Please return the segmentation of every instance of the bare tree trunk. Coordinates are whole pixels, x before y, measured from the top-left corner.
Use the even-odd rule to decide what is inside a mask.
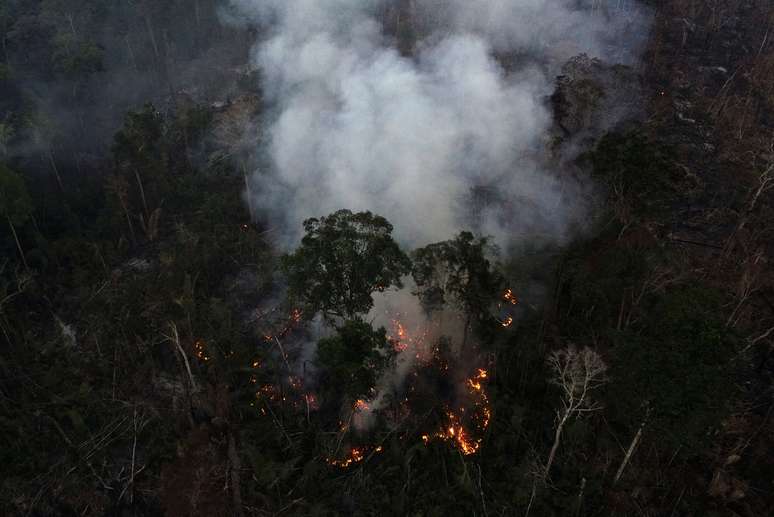
[[[6,215],[9,224],[14,237],[15,242],[17,246],[22,262],[28,272],[29,271],[29,267],[26,261],[26,258],[22,248],[14,225],[9,215]]]
[[[568,420],[570,415],[570,411],[565,411],[560,420],[555,432],[555,438],[551,449],[548,458],[543,476],[544,481],[548,477],[552,464],[555,458],[556,453],[559,445],[562,432],[565,425]]]
[[[124,211],[125,215],[129,228],[133,244],[136,245],[137,241],[135,233],[129,212],[126,204],[124,200],[120,198],[121,205]]]
[[[143,186],[141,179],[137,170],[134,169],[135,176],[137,181],[145,214],[145,219],[148,220],[150,219],[150,215],[147,204]]]
[[[47,148],[47,154],[58,184],[62,192],[64,192],[64,188],[53,154],[50,148]]]
[[[156,58],[158,59],[160,56],[158,45],[155,36],[149,17],[146,13],[145,19],[146,27],[149,34]]]
[[[125,38],[126,43],[131,63],[132,63],[135,70],[137,72],[139,71],[135,55],[129,39],[129,35],[126,35]]]
[[[189,395],[198,392],[198,387],[193,376],[189,361],[181,345],[177,327],[174,323],[170,323],[170,327],[172,331],[172,336],[170,336],[170,340],[175,344],[184,362],[190,384],[190,390]]]
[[[243,164],[243,173],[246,191],[246,195],[247,199],[249,214],[251,222],[255,221],[255,217],[251,190],[247,174],[246,169]]]
[[[66,16],[67,20],[68,18],[69,23],[73,36],[77,38],[78,35],[76,30],[74,26],[74,18],[72,14],[73,13],[68,13]]]
[[[460,352],[462,353],[466,349],[469,331],[469,329],[471,321],[471,315],[468,313],[466,317],[465,326],[463,332],[463,337],[462,346]]]
[[[619,468],[616,473],[612,485],[614,486],[617,484],[621,477],[632,456],[632,455],[638,444],[640,440],[645,426],[647,421],[647,413],[646,416],[641,423],[639,427],[637,432],[632,440]]]
[[[229,432],[228,449],[228,454],[231,465],[231,474],[232,498],[234,509],[234,516],[241,517],[244,515],[241,495],[241,478],[240,476],[241,464],[236,447],[235,439],[233,433]]]

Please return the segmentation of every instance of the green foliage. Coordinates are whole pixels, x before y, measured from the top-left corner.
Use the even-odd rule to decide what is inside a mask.
[[[621,309],[622,297],[626,297],[627,304],[632,292],[639,292],[646,275],[658,262],[657,254],[651,251],[626,246],[618,242],[611,243],[603,241],[589,243],[569,252],[562,269],[562,298],[558,306],[560,312],[559,316],[568,333],[578,339],[600,334],[610,336],[617,327]]]
[[[417,288],[416,292],[425,310],[429,313],[451,306],[475,318],[481,319],[485,317],[492,303],[500,297],[504,284],[504,279],[490,259],[498,252],[485,236],[477,238],[470,232],[461,232],[455,239],[429,245],[414,251],[412,272]]]
[[[0,215],[15,225],[23,225],[28,219],[32,211],[32,205],[31,200],[22,177],[17,173],[8,168],[4,165],[0,163]]]
[[[150,168],[155,170],[164,167],[166,160],[164,145],[165,123],[162,114],[151,104],[146,104],[142,109],[128,113],[125,119],[124,125],[115,135],[112,150],[118,168],[129,168],[133,167],[143,169]]]
[[[326,381],[323,385],[337,395],[345,394],[355,398],[366,395],[369,389],[373,388],[379,374],[390,359],[389,348],[385,328],[373,329],[369,323],[357,319],[348,321],[338,328],[336,335],[319,341],[316,362],[325,372]]]
[[[337,317],[351,319],[357,315],[367,313],[373,305],[371,293],[394,286],[401,287],[401,277],[410,272],[411,262],[391,237],[392,226],[385,218],[366,212],[354,213],[348,210],[340,210],[328,216],[309,219],[304,222],[306,233],[298,250],[282,258],[282,267],[287,276],[290,297],[303,303],[307,315],[321,312],[327,318]]]
[[[705,288],[684,286],[675,288],[651,301],[646,315],[637,328],[623,333],[615,347],[611,376],[611,405],[622,419],[636,425],[649,411],[649,420],[664,432],[663,436],[679,444],[697,446],[706,435],[709,428],[718,425],[727,408],[726,404],[733,394],[734,358],[736,339],[720,317],[721,300],[717,293]]]
[[[52,54],[53,70],[71,79],[82,79],[92,74],[103,70],[103,49],[91,42],[80,41],[70,33],[58,34],[54,41],[54,49]]]
[[[672,196],[675,189],[675,171],[674,158],[671,150],[663,145],[651,141],[641,133],[634,131],[627,133],[609,133],[602,138],[589,156],[594,176],[601,180],[611,192],[615,192],[636,214],[657,213],[663,209],[663,203]]]

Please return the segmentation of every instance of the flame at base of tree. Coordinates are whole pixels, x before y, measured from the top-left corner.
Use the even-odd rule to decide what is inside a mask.
[[[484,369],[478,369],[476,374],[466,380],[466,384],[473,401],[471,408],[460,407],[457,412],[447,409],[445,413],[446,421],[440,430],[432,434],[422,434],[422,440],[426,444],[435,439],[452,443],[465,455],[475,454],[482,444],[483,434],[491,421],[491,411],[483,382],[488,376],[488,372]],[[467,425],[462,422],[467,421]]]
[[[420,437],[426,445],[433,441],[450,444],[464,455],[472,455],[479,451],[491,419],[491,409],[486,389],[490,374],[483,368],[478,368],[472,373],[462,378],[458,377],[463,360],[455,359],[438,323],[429,321],[411,330],[396,314],[393,318],[388,340],[399,361],[408,366],[408,372],[402,385],[395,393],[384,398],[373,389],[369,399],[358,399],[352,404],[348,419],[339,423],[337,444],[351,442],[340,449],[326,457],[325,462],[332,467],[346,468],[361,464],[373,455],[382,451],[382,446],[364,444],[358,421],[374,418],[392,427],[394,432],[412,421],[417,422],[428,403],[442,410],[433,430],[428,430]],[[272,411],[272,406],[304,412],[309,420],[309,412],[319,410],[320,406],[316,394],[308,390],[303,378],[296,377],[288,372],[281,383],[258,384],[255,403],[262,416]],[[302,317],[301,310],[293,310],[277,332],[267,335],[267,341],[275,341],[290,334],[300,324]],[[250,383],[257,384],[257,373],[264,365],[264,360],[254,358],[250,365],[253,374],[250,378]],[[499,307],[516,305],[516,300],[509,289],[503,296]],[[288,360],[282,345],[278,345],[286,366]],[[509,327],[513,320],[510,316],[503,322],[503,327]],[[434,390],[438,399],[432,399]]]
[[[370,447],[362,446],[360,447],[352,447],[348,455],[340,459],[329,458],[325,461],[330,465],[342,468],[345,468],[361,462],[370,454],[380,453],[383,449],[383,446]]]

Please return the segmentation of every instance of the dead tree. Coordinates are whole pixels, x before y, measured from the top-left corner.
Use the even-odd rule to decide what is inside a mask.
[[[571,345],[564,349],[552,352],[548,359],[548,364],[554,375],[549,382],[561,388],[562,395],[560,408],[556,410],[557,423],[554,439],[543,474],[543,480],[547,479],[561,440],[562,433],[566,425],[572,418],[580,417],[603,408],[591,398],[591,392],[602,385],[607,381],[605,374],[607,367],[600,355],[587,347],[579,350]]]

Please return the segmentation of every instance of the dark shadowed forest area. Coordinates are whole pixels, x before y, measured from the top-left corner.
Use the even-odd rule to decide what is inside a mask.
[[[473,0],[0,0],[0,515],[15,516],[643,516],[762,517],[774,513],[774,244],[774,5],[768,0],[538,0],[529,2]]]

